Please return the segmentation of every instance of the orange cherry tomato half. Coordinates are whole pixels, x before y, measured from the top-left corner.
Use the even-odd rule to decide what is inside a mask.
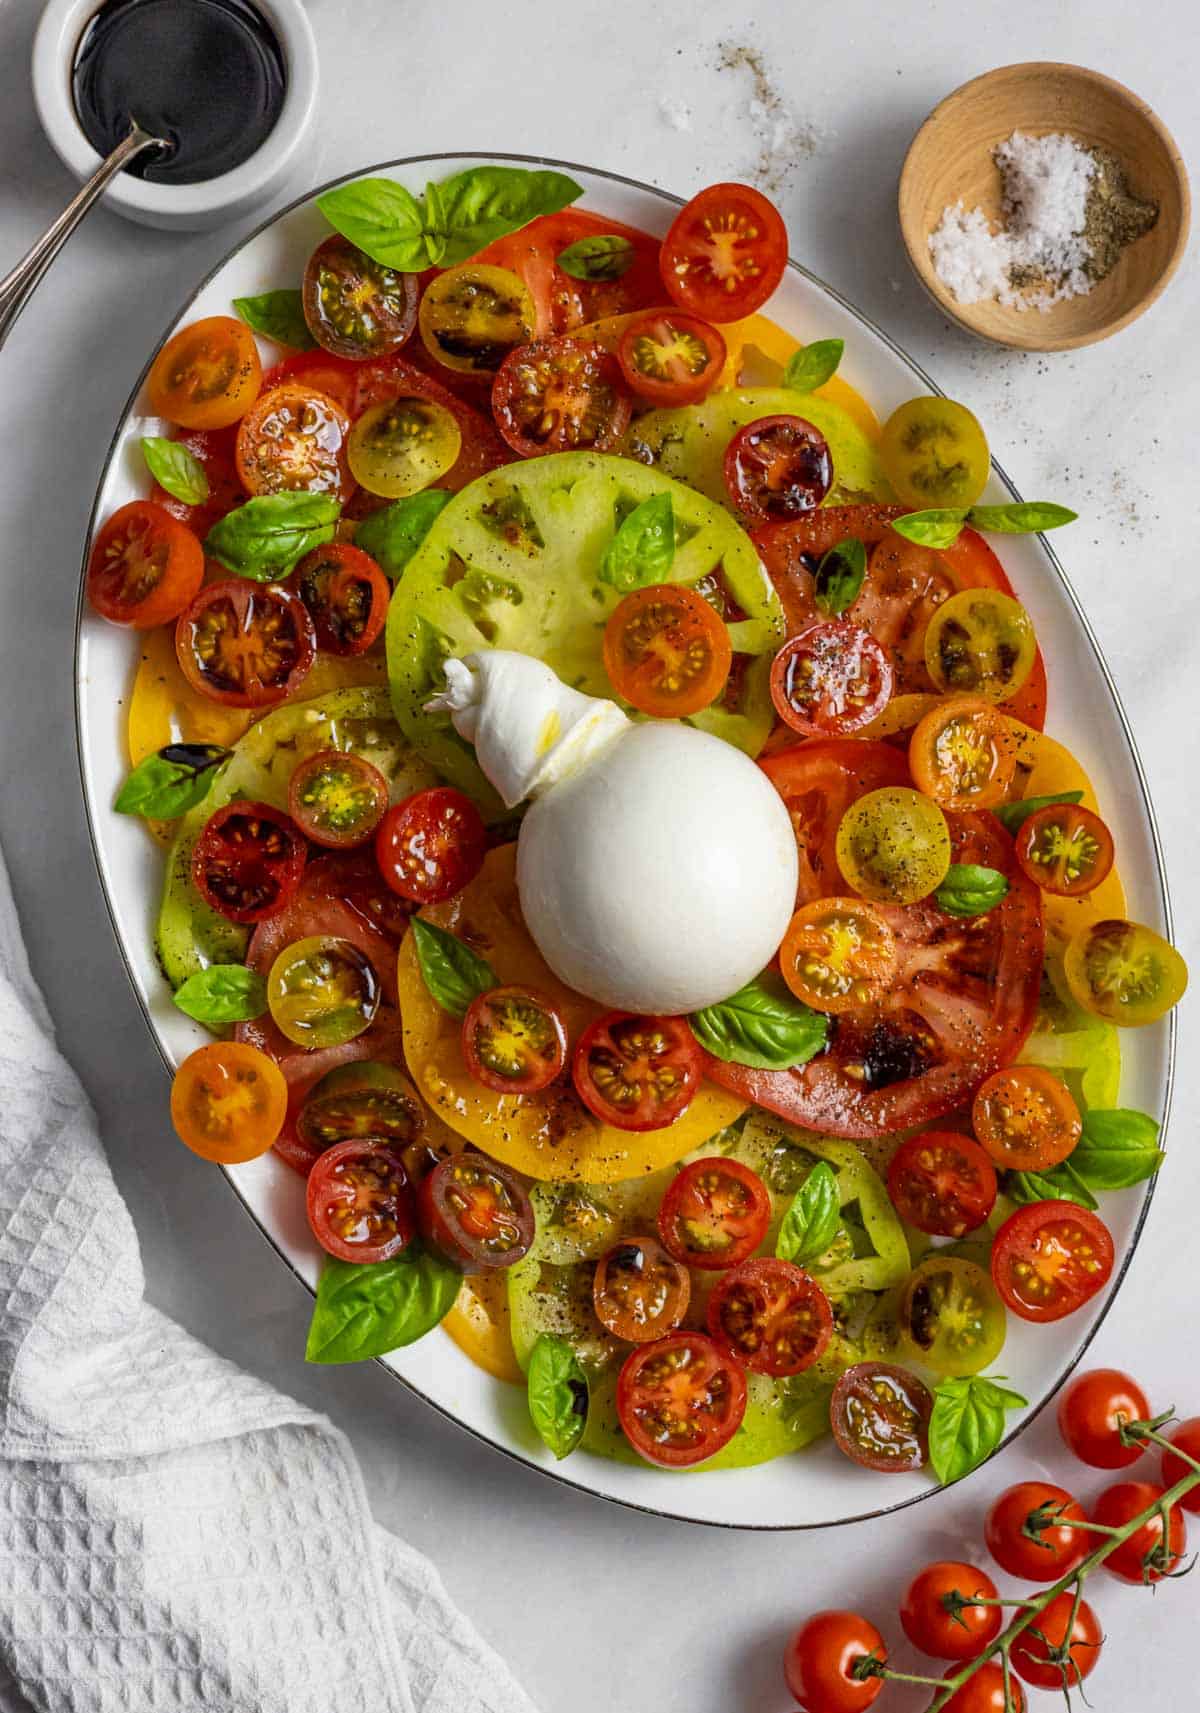
[[[771,696],[779,717],[794,730],[806,736],[846,736],[869,724],[889,701],[894,683],[894,670],[887,653],[870,632],[848,621],[836,620],[813,624],[786,642],[774,658],[770,680]]]
[[[464,1059],[471,1076],[483,1086],[500,1093],[516,1095],[532,1093],[547,1087],[564,1070],[567,1054],[567,1036],[563,1019],[552,1002],[528,987],[497,987],[477,997],[470,1005],[463,1020],[462,1041]]]
[[[1011,728],[994,704],[981,698],[952,697],[923,717],[914,728],[909,745],[909,765],[915,785],[944,809],[962,811],[991,807],[1008,797],[1015,776],[1017,755]]]
[[[776,1378],[805,1371],[821,1357],[832,1336],[834,1324],[831,1305],[825,1292],[807,1272],[790,1262],[772,1257],[761,1257],[745,1261],[722,1275],[708,1302],[707,1327],[716,1344],[744,1368]]]
[[[1019,829],[1015,843],[1015,856],[1024,873],[1040,888],[1055,895],[1075,897],[1089,893],[1105,879],[1114,864],[1114,843],[1109,829],[1099,816],[1080,805],[1054,804],[1033,812]]]
[[[177,621],[175,639],[177,658],[186,679],[198,693],[228,706],[259,709],[282,701],[295,692],[309,671],[315,655],[316,640],[312,621],[302,600],[290,590],[277,585],[261,585],[236,577],[203,586]]]
[[[487,848],[487,833],[478,810],[469,798],[451,787],[431,787],[407,798],[388,811],[378,829],[375,846],[376,860],[384,881],[392,891],[420,905],[444,902],[459,893],[480,871]]]
[[[307,1180],[306,1207],[310,1226],[318,1242],[331,1255],[348,1262],[373,1263],[389,1260],[406,1248],[416,1233],[416,1221],[413,1194],[402,1160],[382,1138],[351,1138],[324,1150],[316,1159]]]
[[[403,346],[416,327],[420,292],[417,275],[397,272],[373,260],[338,233],[318,244],[306,266],[303,281],[304,317],[317,344],[337,356],[356,361],[382,356]]]
[[[779,952],[781,973],[794,996],[814,1009],[833,1014],[863,1006],[883,990],[898,961],[896,938],[881,911],[865,900],[851,897],[832,897],[814,901],[794,913]]]
[[[619,341],[616,354],[627,385],[639,397],[657,406],[672,407],[693,403],[704,397],[715,385],[726,360],[726,343],[718,329],[697,317],[676,311],[660,310],[641,315],[626,328]]]
[[[638,1236],[624,1239],[598,1260],[593,1280],[593,1300],[597,1318],[616,1337],[631,1343],[646,1343],[667,1333],[681,1321],[690,1301],[691,1283],[688,1270],[672,1257],[655,1238]]]
[[[771,1198],[759,1175],[737,1160],[716,1156],[691,1162],[678,1173],[666,1191],[658,1215],[658,1231],[668,1252],[683,1265],[705,1271],[731,1268],[748,1259],[764,1240],[771,1218]]]
[[[534,341],[511,352],[498,369],[492,389],[492,411],[501,436],[522,458],[573,450],[610,451],[617,445],[631,419],[632,407],[617,360],[598,343],[567,337],[555,337]]]
[[[193,854],[192,874],[195,885],[209,906],[232,922],[253,924],[282,911],[298,891],[307,855],[305,840],[286,815],[266,804],[236,800],[216,810],[197,839]]]
[[[732,1438],[743,1419],[748,1388],[743,1370],[704,1333],[679,1330],[637,1348],[627,1358],[618,1377],[616,1403],[619,1421],[633,1449],[647,1461],[665,1468],[689,1467],[714,1455]]]
[[[751,315],[765,303],[781,281],[787,262],[787,231],[781,216],[767,197],[751,187],[736,183],[721,183],[707,187],[687,203],[674,220],[661,246],[660,261],[663,282],[669,294],[682,308],[713,322],[728,323]]]
[[[1040,1323],[1058,1320],[1078,1310],[1108,1283],[1115,1259],[1112,1237],[1101,1220],[1092,1212],[1067,1201],[1048,1200],[1021,1207],[1002,1224],[994,1241],[991,1259],[992,1278],[1007,1307],[1022,1319]]]
[[[295,574],[295,587],[312,617],[318,647],[338,656],[360,655],[368,650],[380,635],[385,623],[392,588],[376,561],[360,549],[347,543],[333,542],[314,549],[300,561]]]
[[[236,459],[241,482],[251,496],[293,491],[324,492],[345,499],[354,485],[347,464],[346,444],[350,430],[350,418],[336,400],[306,385],[288,382],[262,394],[242,420],[237,434]]]
[[[640,588],[625,596],[610,615],[605,627],[602,647],[606,672],[616,693],[640,711],[656,718],[681,717],[697,713],[717,699],[729,676],[733,651],[726,626],[707,599],[682,585],[665,584]]]
[[[979,1144],[955,1132],[927,1131],[904,1140],[893,1157],[887,1175],[888,1194],[903,1221],[928,1234],[960,1238],[982,1225],[991,1212],[997,1197],[997,1176],[992,1162]]]
[[[794,415],[776,415],[751,422],[732,435],[723,459],[724,484],[734,506],[750,526],[792,520],[818,507],[833,484],[833,465],[826,439],[814,425]]]
[[[224,1041],[205,1045],[188,1056],[179,1067],[173,1082],[170,1102],[172,1123],[184,1144],[203,1158],[228,1166],[256,1158],[271,1147],[283,1127],[288,1105],[288,1085],[276,1062],[256,1047],[238,1042]]]
[[[91,549],[86,577],[86,593],[94,609],[107,620],[139,629],[151,629],[175,619],[194,598],[204,577],[204,553],[196,534],[153,501],[133,501],[119,508],[102,526]]]
[[[989,1076],[978,1089],[972,1105],[972,1125],[977,1139],[995,1164],[1009,1170],[1043,1172],[1064,1161],[1077,1144],[1083,1127],[1078,1107],[1066,1084],[1044,1068],[1017,1065]]]
[[[701,1081],[702,1053],[691,1031],[680,1017],[640,1016],[614,1010],[595,1019],[578,1039],[572,1063],[572,1078],[581,1100],[601,1122],[629,1131],[660,1129],[674,1122],[689,1106]]]
[[[330,748],[305,758],[293,772],[289,785],[289,811],[294,822],[311,842],[332,849],[344,849],[365,843],[374,833],[388,806],[389,788],[384,775],[359,755]]]
[[[187,429],[217,429],[239,421],[259,394],[262,376],[261,365],[253,334],[243,322],[232,317],[214,316],[194,322],[172,337],[154,360],[146,382],[151,412]]]

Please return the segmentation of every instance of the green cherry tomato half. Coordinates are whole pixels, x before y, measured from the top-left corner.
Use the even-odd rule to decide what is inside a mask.
[[[951,862],[951,841],[945,815],[939,806],[915,790],[897,785],[868,792],[846,810],[837,829],[836,860],[848,884],[860,895],[877,903],[909,904],[929,895],[943,882]]]
[[[388,806],[389,794],[387,781],[377,769],[360,756],[336,750],[324,750],[303,760],[293,773],[289,786],[289,811],[296,824],[312,842],[331,849],[349,848],[363,843],[373,835]]]
[[[1006,1339],[1006,1315],[1000,1296],[987,1271],[971,1262],[938,1253],[921,1262],[913,1271],[901,1294],[898,1311],[902,1345],[910,1356],[942,1376],[960,1377],[981,1372],[997,1357]]]
[[[965,407],[949,399],[929,396],[912,399],[897,409],[884,425],[879,451],[887,475],[900,500],[917,509],[970,506],[978,500],[986,484],[990,468],[990,456],[983,430],[974,415]]]
[[[925,664],[933,683],[942,691],[979,696],[995,702],[1009,701],[1027,681],[1036,659],[1037,643],[1031,619],[1018,601],[998,590],[969,588],[952,595],[937,608],[928,625],[925,638]]]
[[[410,395],[372,406],[357,419],[346,445],[351,474],[367,492],[387,498],[407,497],[433,484],[456,463],[463,443],[459,424],[448,409],[431,399]]]
[[[1187,964],[1175,948],[1150,928],[1122,919],[1105,919],[1082,930],[1069,942],[1064,955],[1064,974],[1072,997],[1087,1011],[1121,1027],[1139,1027],[1155,1022],[1177,1003],[1186,989],[1188,979]]]
[[[268,1006],[274,1022],[288,1040],[307,1049],[340,1046],[364,1033],[375,1017],[380,1001],[380,984],[372,964],[351,941],[335,936],[312,936],[289,945],[276,957],[268,978]]]

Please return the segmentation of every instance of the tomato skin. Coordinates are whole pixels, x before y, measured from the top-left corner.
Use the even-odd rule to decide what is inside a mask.
[[[853,1671],[860,1659],[870,1656],[885,1664],[889,1655],[881,1634],[868,1620],[846,1610],[827,1610],[813,1614],[789,1640],[784,1654],[784,1675],[787,1688],[808,1713],[866,1713],[884,1687],[884,1679],[876,1677],[857,1679]]]
[[[1050,1200],[1019,1208],[1001,1226],[994,1241],[991,1262],[992,1277],[1007,1307],[1022,1319],[1042,1323],[1058,1320],[1076,1311],[1107,1284],[1113,1268],[1115,1253],[1112,1238],[1102,1221],[1088,1210],[1068,1202]]]
[[[1021,1171],[1045,1171],[1069,1157],[1082,1133],[1082,1119],[1077,1105],[1065,1083],[1041,1066],[1014,1066],[991,1075],[978,1087],[972,1105],[972,1125],[978,1141],[996,1164],[1006,1169]]]
[[[612,1010],[593,1020],[579,1037],[572,1060],[572,1077],[576,1091],[587,1108],[602,1122],[624,1130],[643,1131],[666,1127],[683,1113],[695,1095],[701,1078],[701,1051],[685,1021],[671,1017],[648,1017]]]
[[[1020,1683],[1010,1678],[1007,1688],[1002,1667],[994,1661],[988,1661],[942,1705],[938,1713],[1025,1713],[1027,1702]],[[943,1674],[947,1679],[955,1676],[962,1666],[954,1665]]]
[[[998,1600],[998,1588],[986,1573],[962,1561],[938,1561],[923,1568],[910,1583],[900,1603],[900,1620],[909,1641],[922,1652],[934,1658],[962,1661],[975,1657],[999,1634],[1003,1620],[1000,1606],[966,1605],[956,1617],[942,1604],[945,1595],[957,1593],[965,1599]]]
[[[1092,1549],[1094,1540],[1085,1529],[1068,1525],[1087,1521],[1082,1506],[1065,1488],[1032,1480],[1012,1485],[994,1500],[985,1518],[984,1533],[988,1550],[1003,1570],[1024,1580],[1049,1584],[1070,1572]],[[1052,1507],[1062,1518],[1040,1530],[1036,1540],[1022,1532],[1027,1519],[1042,1507]]]
[[[330,849],[344,849],[363,844],[372,837],[388,805],[388,783],[381,773],[361,756],[337,750],[325,750],[308,757],[294,770],[289,785],[289,809],[292,819],[312,842]]]
[[[119,508],[102,524],[91,549],[86,576],[86,591],[93,608],[110,622],[149,630],[177,618],[195,597],[204,577],[204,552],[195,534],[154,501],[133,501]]]
[[[1064,1443],[1080,1461],[1094,1468],[1117,1469],[1128,1467],[1144,1454],[1145,1444],[1123,1444],[1120,1437],[1120,1425],[1151,1419],[1151,1410],[1144,1392],[1130,1376],[1113,1369],[1092,1370],[1073,1379],[1060,1395],[1057,1410],[1057,1420]]]
[[[212,316],[187,325],[168,341],[153,362],[146,383],[151,412],[187,429],[218,429],[233,424],[243,416],[258,395],[263,374],[253,334],[245,324],[231,316]]]
[[[379,637],[385,624],[391,591],[387,578],[373,559],[359,548],[347,543],[335,542],[318,547],[300,561],[294,575],[295,586],[312,619],[318,648],[339,656],[355,656],[365,653]]]
[[[748,1260],[764,1239],[771,1217],[771,1197],[760,1177],[741,1162],[718,1156],[694,1161],[683,1167],[668,1187],[658,1211],[658,1230],[666,1250],[681,1264],[703,1271],[733,1268]]]
[[[417,275],[396,272],[372,260],[340,234],[335,233],[318,245],[306,264],[302,285],[304,317],[317,344],[335,355],[355,362],[381,356],[404,345],[416,326],[420,291]]]
[[[415,1234],[416,1222],[412,1191],[402,1162],[382,1138],[352,1138],[326,1149],[317,1159],[307,1179],[306,1204],[309,1224],[318,1242],[331,1255],[348,1262],[373,1263],[389,1260],[406,1248]]]
[[[1047,1605],[1031,1626],[1019,1635],[1012,1645],[1010,1656],[1013,1668],[1023,1681],[1035,1687],[1061,1690],[1079,1686],[1098,1663],[1103,1639],[1100,1623],[1092,1608],[1082,1599],[1076,1609],[1074,1593],[1065,1590]],[[1069,1662],[1057,1663],[1049,1653],[1066,1645],[1070,1629]]]
[[[959,1238],[986,1222],[997,1196],[997,1176],[991,1161],[977,1143],[956,1133],[932,1131],[911,1137],[902,1142],[889,1167],[887,1180],[889,1196],[904,1221],[929,1234]]]
[[[289,382],[262,394],[243,418],[238,429],[236,451],[238,474],[247,492],[253,496],[298,491],[327,493],[344,500],[353,486],[347,466],[346,445],[351,423],[340,403],[315,389]]]
[[[535,1236],[535,1218],[531,1200],[516,1172],[484,1156],[465,1153],[444,1159],[420,1182],[417,1203],[418,1224],[422,1237],[464,1273],[494,1272],[512,1266],[528,1252]]]
[[[868,631],[840,619],[811,625],[784,644],[773,660],[770,679],[771,695],[778,717],[803,736],[846,737],[870,723],[882,710],[892,695],[895,680],[891,664],[880,645]]]
[[[1113,867],[1114,845],[1110,831],[1098,815],[1080,805],[1050,805],[1031,814],[1018,832],[1015,849],[1018,863],[1031,881],[1057,896],[1076,897],[1086,895],[1104,880]]]
[[[376,834],[375,854],[381,874],[392,891],[420,905],[443,902],[455,896],[479,873],[487,848],[487,833],[478,810],[468,797],[451,787],[432,787],[414,794],[387,811]]]
[[[924,1467],[928,1459],[928,1427],[933,1408],[933,1396],[923,1382],[905,1368],[883,1362],[869,1361],[853,1365],[840,1375],[833,1392],[830,1408],[831,1429],[838,1448],[846,1457],[866,1468],[883,1473],[904,1473]]]
[[[593,1302],[598,1319],[615,1336],[628,1342],[642,1344],[658,1338],[676,1326],[686,1313],[691,1293],[690,1273],[654,1239],[641,1236],[623,1239],[598,1260],[593,1281]]]
[[[203,585],[176,622],[175,643],[179,665],[192,688],[210,699],[231,707],[256,708],[271,706],[293,695],[309,672],[315,655],[316,639],[311,619],[300,597],[281,585],[257,585],[241,577]]]
[[[725,1271],[708,1301],[707,1330],[721,1349],[748,1370],[775,1377],[802,1373],[821,1357],[832,1336],[834,1324],[831,1305],[824,1291],[808,1273],[786,1260],[762,1256]]]
[[[689,201],[674,220],[663,242],[660,261],[663,282],[670,297],[684,309],[720,325],[750,316],[766,302],[781,281],[787,264],[787,234],[784,222],[772,203],[754,188],[733,182],[708,186]]]
[[[285,909],[298,890],[307,854],[305,841],[287,816],[266,804],[236,800],[213,812],[195,845],[192,870],[194,882],[207,903],[227,919],[241,924],[254,924]]]
[[[177,1133],[186,1146],[202,1158],[226,1165],[245,1162],[268,1151],[282,1128],[287,1110],[287,1085],[274,1060],[252,1046],[238,1042],[222,1041],[206,1044],[188,1056],[176,1072],[171,1091],[171,1118]]]
[[[1176,1570],[1186,1550],[1187,1538],[1186,1522],[1178,1506],[1169,1506],[1165,1527],[1161,1514],[1157,1513],[1118,1546],[1104,1561],[1104,1569],[1119,1580],[1139,1585],[1156,1583]],[[1148,1482],[1125,1481],[1117,1483],[1104,1490],[1091,1511],[1092,1521],[1110,1528],[1122,1528],[1163,1496],[1166,1489]]]
[[[1182,1453],[1200,1462],[1200,1415],[1163,1430],[1174,1445],[1179,1447],[1179,1453],[1164,1451],[1162,1457],[1162,1481],[1165,1487],[1173,1486],[1186,1476],[1196,1472],[1192,1464],[1186,1461]],[[1194,1488],[1179,1501],[1181,1509],[1200,1515],[1200,1488]]]
[[[673,407],[693,403],[704,397],[716,384],[726,359],[725,339],[715,327],[697,317],[678,312],[658,311],[643,315],[628,326],[620,337],[616,354],[627,386],[639,397],[658,407]]]
[[[535,1092],[549,1086],[563,1071],[567,1056],[567,1036],[564,1021],[554,1004],[533,990],[518,986],[501,986],[475,998],[463,1018],[463,1054],[470,1073],[482,1085],[503,1094],[518,1095]],[[510,1039],[508,1069],[497,1068],[505,1050],[505,1035]]]
[[[633,1449],[645,1460],[665,1468],[687,1468],[714,1455],[732,1438],[744,1417],[747,1393],[744,1372],[704,1333],[679,1330],[634,1349],[621,1368],[617,1381],[616,1406],[621,1425]]]
[[[818,507],[832,485],[834,472],[828,444],[816,426],[797,416],[777,415],[750,422],[733,435],[724,455],[723,471],[725,486],[731,501],[749,527],[796,518]]]
[[[642,712],[656,718],[682,717],[697,713],[717,699],[728,678],[733,657],[728,629],[706,598],[681,585],[652,585],[632,591],[615,606],[604,627],[603,648],[604,667],[616,693]]]
[[[497,427],[506,444],[522,458],[573,450],[611,451],[616,447],[631,419],[632,407],[617,360],[597,342],[564,337],[537,340],[512,352],[498,369],[492,391],[492,413]]]

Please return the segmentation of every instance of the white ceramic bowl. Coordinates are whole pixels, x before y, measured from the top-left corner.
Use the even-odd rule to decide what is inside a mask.
[[[125,172],[117,175],[104,194],[105,205],[135,222],[161,228],[194,229],[211,227],[256,209],[275,196],[303,165],[314,119],[318,82],[317,55],[313,31],[300,0],[254,0],[279,40],[284,59],[286,82],[283,106],[275,125],[258,150],[234,170],[203,182],[179,185],[149,182]],[[82,181],[90,177],[101,162],[79,123],[72,96],[72,75],[79,40],[100,0],[49,0],[34,37],[32,75],[35,103],[43,129],[63,164]]]
[[[578,1451],[559,1466],[532,1433],[523,1392],[482,1372],[441,1332],[385,1359],[387,1367],[444,1414],[502,1450],[569,1484],[627,1504],[689,1520],[762,1529],[797,1528],[856,1520],[917,1501],[938,1490],[926,1476],[873,1474],[846,1461],[829,1441],[754,1469],[673,1473],[609,1462]],[[1118,697],[1093,635],[1055,556],[1040,537],[1008,537],[1000,547],[1005,566],[1035,622],[1051,673],[1048,728],[1078,755],[1091,776],[1117,843],[1132,916],[1170,935],[1169,908],[1158,842],[1141,766]],[[138,655],[137,637],[99,619],[84,605],[81,589],[77,652],[77,716],[82,776],[96,857],[115,931],[133,986],[169,1068],[209,1037],[175,1008],[155,962],[151,936],[162,882],[162,855],[134,818],[113,814],[110,804],[127,771],[122,706]],[[937,391],[933,382],[882,333],[822,282],[793,263],[769,307],[770,314],[802,340],[838,336],[847,342],[842,372],[885,416],[916,392]],[[1133,1251],[1151,1193],[1149,1187],[1106,1198],[1104,1209],[1119,1257],[1109,1289],[1067,1321],[1041,1327],[1011,1319],[1001,1369],[1032,1403],[1011,1419],[1010,1435],[1053,1396],[1088,1344],[1112,1299]],[[310,196],[292,206],[238,246],[181,308],[178,324],[228,310],[231,298],[297,282],[307,255],[327,230]],[[311,1289],[321,1258],[307,1227],[301,1181],[271,1153],[226,1174],[249,1212],[286,1262]],[[1174,1040],[1171,1020],[1125,1034],[1121,1103],[1167,1118]],[[676,200],[630,181],[556,162],[527,163],[565,167],[584,185],[584,205],[650,231],[663,233],[679,206]],[[96,499],[92,528],[117,506],[148,491],[137,441],[147,427],[142,375],[117,430]],[[391,172],[415,188],[489,157],[435,157],[389,162],[362,172]],[[990,503],[1019,497],[998,468],[984,497]]]

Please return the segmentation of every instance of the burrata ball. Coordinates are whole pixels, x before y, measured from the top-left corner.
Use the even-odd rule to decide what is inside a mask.
[[[525,923],[548,965],[564,983],[607,1007],[643,1014],[683,1014],[726,999],[759,973],[777,952],[795,906],[799,865],[793,831],[784,802],[753,760],[723,741],[684,724],[652,723],[629,727],[579,771],[560,780],[532,803],[521,826],[516,867]]]

